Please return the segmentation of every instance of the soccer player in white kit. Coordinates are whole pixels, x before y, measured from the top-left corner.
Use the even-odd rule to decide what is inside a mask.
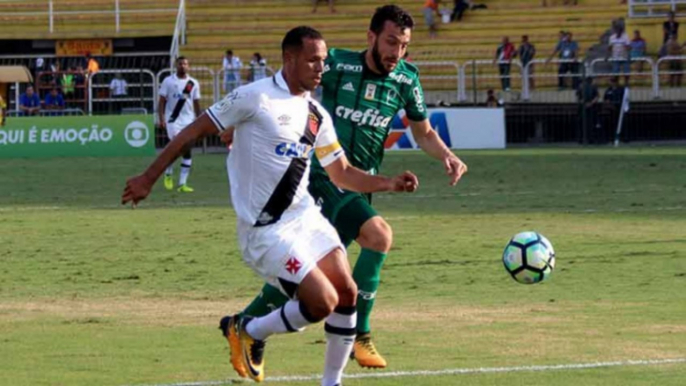
[[[237,231],[244,262],[267,282],[278,288],[291,299],[282,307],[263,317],[241,319],[235,324],[221,326],[225,337],[229,328],[236,329],[242,350],[230,359],[239,361],[240,375],[249,377],[258,382],[264,379],[264,340],[274,334],[302,331],[306,326],[324,320],[327,342],[322,386],[340,385],[343,371],[350,355],[355,334],[357,290],[345,252],[336,231],[323,216],[307,189],[311,155],[315,154],[335,184],[342,188],[361,192],[402,191],[414,192],[418,185],[417,177],[408,171],[393,178],[370,175],[350,165],[337,139],[331,117],[309,94],[320,84],[327,52],[326,45],[320,33],[309,27],[297,27],[287,33],[282,43],[283,68],[274,76],[239,88],[211,107],[191,125],[176,136],[144,173],[128,180],[121,203],[131,202],[135,205],[147,196],[164,169],[182,153],[185,146],[206,135],[235,130],[233,145],[229,160],[231,195],[238,220]]]
[[[200,113],[200,85],[198,81],[189,75],[189,62],[185,57],[181,56],[176,59],[176,73],[165,78],[160,87],[158,111],[160,128],[166,129],[170,141],[177,136],[184,128],[193,122]],[[191,170],[192,160],[191,149],[193,144],[189,144],[183,153],[178,188],[178,192],[190,193],[194,190],[186,183]],[[165,172],[164,185],[167,190],[172,190],[174,186],[173,175],[173,165],[169,165]]]

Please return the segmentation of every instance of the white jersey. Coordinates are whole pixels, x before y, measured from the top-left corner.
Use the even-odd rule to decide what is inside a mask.
[[[234,139],[228,162],[232,201],[239,221],[239,231],[273,224],[283,219],[290,219],[307,209],[316,206],[307,189],[311,155],[315,152],[322,166],[327,166],[344,155],[336,135],[331,117],[321,105],[309,96],[299,97],[291,95],[280,70],[276,75],[238,88],[207,110],[208,115],[220,131],[235,127]]]
[[[196,117],[193,107],[193,101],[201,99],[200,90],[200,85],[197,80],[188,75],[183,78],[178,78],[175,73],[165,78],[160,88],[159,95],[166,98],[165,115],[165,122],[172,123],[176,126],[182,128],[188,125],[194,121]]]

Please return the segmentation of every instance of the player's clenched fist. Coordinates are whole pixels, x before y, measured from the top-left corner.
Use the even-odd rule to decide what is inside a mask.
[[[138,202],[146,198],[149,194],[151,189],[154,182],[147,177],[144,174],[128,179],[122,197],[122,204],[127,204],[125,203],[131,202],[134,208]]]
[[[392,191],[399,192],[413,192],[417,190],[419,184],[418,179],[416,175],[409,171],[406,171],[393,178],[394,187]]]

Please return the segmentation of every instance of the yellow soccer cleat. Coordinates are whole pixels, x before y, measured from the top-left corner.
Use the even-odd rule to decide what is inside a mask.
[[[237,329],[237,322],[238,324],[241,318],[237,315],[232,316],[226,316],[220,320],[220,328],[222,331],[223,335],[228,341],[230,352],[230,360],[233,367],[239,376],[244,378],[248,377],[247,371],[243,364],[241,357],[241,347]]]
[[[370,368],[385,368],[387,364],[386,360],[378,353],[372,341],[369,333],[356,336],[353,352],[354,359],[356,360],[361,367]]]
[[[237,325],[238,336],[240,343],[240,349],[241,359],[243,366],[247,371],[248,376],[256,382],[261,382],[265,379],[264,370],[264,353],[265,341],[253,339],[246,331],[245,326],[253,319],[248,317],[243,317]]]
[[[177,191],[183,193],[190,193],[194,192],[194,189],[185,184],[178,187]]]
[[[166,190],[172,190],[174,186],[173,176],[171,175],[165,175],[164,178],[164,186]]]

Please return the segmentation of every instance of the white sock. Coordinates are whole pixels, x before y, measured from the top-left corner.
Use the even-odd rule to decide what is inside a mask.
[[[193,159],[182,159],[181,166],[179,185],[185,185],[186,183],[191,170],[192,160]]]
[[[172,176],[173,174],[173,164],[168,167],[167,168],[165,171],[165,175],[168,176]]]
[[[338,306],[334,311],[326,320],[325,327],[327,342],[324,371],[321,386],[333,386],[341,383],[342,374],[352,352],[354,340],[356,332],[356,312],[354,306],[348,307],[342,307]]]
[[[303,314],[300,301],[290,300],[283,306],[265,316],[254,319],[247,324],[246,329],[247,333],[253,338],[259,340],[263,340],[271,335],[292,332],[300,332],[308,325],[313,323]],[[307,314],[306,310],[304,313]]]

